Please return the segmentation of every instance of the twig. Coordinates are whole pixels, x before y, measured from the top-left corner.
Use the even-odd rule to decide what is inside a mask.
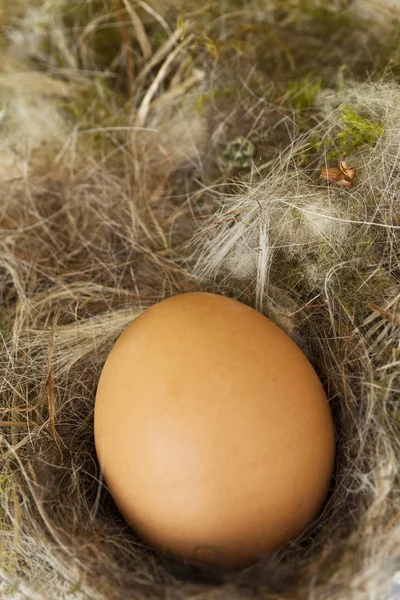
[[[368,304],[369,308],[378,314],[385,320],[391,323],[396,325],[400,325],[400,316],[394,315],[386,310],[379,307],[373,303]]]
[[[171,34],[171,30],[168,24],[162,16],[158,13],[150,6],[145,2],[141,0],[137,0],[137,4],[139,5],[150,15],[166,30],[169,35]]]
[[[59,316],[59,312],[57,312],[52,324],[48,352],[48,373],[45,385],[45,393],[47,393],[49,416],[50,423],[54,441],[55,441],[60,451],[61,449],[59,442],[66,448],[66,447],[59,435],[56,428],[56,416],[55,399],[53,387],[53,373],[52,362],[54,346],[55,333]]]
[[[34,423],[30,422],[24,421],[23,422],[15,421],[0,421],[0,427],[29,427]]]
[[[186,39],[182,41],[166,59],[160,69],[148,90],[144,98],[138,111],[137,117],[135,121],[135,126],[143,126],[147,118],[151,102],[159,87],[167,75],[171,65],[180,53],[193,39],[195,35],[190,34]]]
[[[129,33],[126,25],[123,19],[120,17],[120,30],[126,67],[126,72],[128,81],[129,89],[129,93],[132,90],[134,81],[134,60],[131,46],[130,45]],[[123,10],[122,7],[121,0],[118,0],[118,6],[121,14]]]
[[[160,62],[164,59],[164,58],[176,44],[182,36],[183,32],[183,28],[178,28],[170,37],[154,54],[149,62],[143,68],[138,75],[136,79],[136,83],[144,79],[151,70]],[[188,31],[188,25],[186,22],[185,26],[185,30]]]
[[[159,98],[150,105],[151,107],[155,106],[159,107],[169,102],[174,98],[179,96],[201,81],[205,79],[205,74],[203,71],[196,69],[194,73],[183,82],[165,93]]]
[[[124,5],[129,16],[132,22],[133,27],[135,31],[137,38],[139,44],[144,58],[148,60],[153,54],[151,45],[142,22],[135,10],[128,0],[123,0]]]

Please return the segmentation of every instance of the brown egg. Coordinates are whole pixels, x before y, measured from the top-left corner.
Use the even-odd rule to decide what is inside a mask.
[[[335,451],[333,420],[326,396],[316,373],[303,353],[285,333],[267,318],[240,302],[210,293],[187,293],[170,298],[152,306],[128,326],[111,351],[100,377],[95,406],[95,440],[98,457],[106,482],[121,513],[145,542],[164,552],[192,561],[224,567],[244,567],[279,549],[283,544],[299,535],[317,516],[325,500],[332,475]]]

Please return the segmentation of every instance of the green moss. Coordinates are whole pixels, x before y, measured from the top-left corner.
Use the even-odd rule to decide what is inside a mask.
[[[321,89],[321,80],[319,77],[315,78],[312,73],[308,73],[305,77],[291,81],[287,87],[288,99],[289,103],[297,113],[316,106],[315,105],[316,98]]]
[[[315,133],[309,140],[308,145],[300,157],[303,165],[311,155],[323,151],[327,153],[328,160],[337,161],[342,154],[351,154],[365,145],[373,146],[384,132],[384,123],[374,121],[357,113],[351,106],[343,105],[340,109],[340,120],[339,127],[341,131],[332,139],[320,140]],[[301,129],[308,129],[307,120],[302,116],[308,109],[315,108],[316,98],[322,87],[321,78],[313,80],[311,74],[299,80],[290,82],[287,89],[289,103],[295,110],[298,124]],[[339,71],[339,86],[344,87],[343,73],[345,65]]]
[[[364,267],[365,259],[360,258],[360,262],[340,270],[337,281],[338,295],[344,307],[348,313],[363,312],[367,310],[369,302],[373,302],[379,305],[384,301],[384,294],[390,284],[390,278],[386,271],[382,268],[376,270],[372,268]],[[362,298],[362,305],[360,305],[360,298]]]
[[[310,290],[310,286],[306,278],[304,271],[304,266],[298,258],[289,258],[283,254],[277,253],[275,264],[271,271],[271,281],[288,292],[291,296],[296,297],[299,301],[303,301],[307,296]]]
[[[303,78],[290,81],[287,87],[286,92],[288,104],[294,109],[296,117],[296,121],[301,131],[307,130],[311,124],[309,121],[310,112],[315,108],[316,98],[322,88],[322,83],[320,77],[316,77],[311,73],[306,74]]]
[[[321,139],[321,134],[312,133],[305,148],[299,153],[297,163],[299,166],[306,167],[317,156],[323,154],[331,166],[338,166],[340,158],[343,154],[350,155],[365,146],[374,146],[377,142],[380,136],[383,135],[385,128],[383,123],[373,121],[355,112],[354,109],[347,105],[343,105],[340,109],[340,120],[338,124],[339,131],[333,138]]]
[[[340,108],[341,116],[341,123],[343,130],[335,137],[335,144],[337,151],[341,154],[349,154],[365,145],[373,146],[384,131],[384,126],[382,123],[373,121],[356,113],[350,106],[344,105]]]

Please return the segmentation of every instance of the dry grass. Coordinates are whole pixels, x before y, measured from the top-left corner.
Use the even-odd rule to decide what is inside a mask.
[[[394,600],[399,593],[400,499],[399,339],[400,327],[400,142],[398,28],[384,1],[314,0],[184,3],[184,10],[170,2],[91,0],[84,3],[49,0],[43,3],[21,3],[3,16],[4,35],[0,73],[0,339],[0,471],[0,590],[3,598],[39,600],[158,598],[256,598],[260,600]],[[92,429],[93,405],[98,377],[112,343],[130,321],[153,302],[181,291],[210,290],[236,297],[271,316],[307,353],[325,384],[335,417],[338,441],[337,468],[329,499],[321,516],[305,534],[271,558],[242,573],[205,573],[168,560],[142,545],[119,516],[102,481],[94,451]],[[355,187],[342,189],[319,182],[321,167],[335,167],[344,144],[357,174]],[[371,21],[371,10],[379,4],[379,17]]]

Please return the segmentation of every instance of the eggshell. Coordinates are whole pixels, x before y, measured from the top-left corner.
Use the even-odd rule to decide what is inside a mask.
[[[190,561],[234,568],[246,566],[277,550],[287,541],[297,537],[317,516],[325,500],[332,475],[335,451],[333,418],[321,382],[304,354],[286,334],[266,317],[240,302],[210,293],[189,293],[175,296],[154,305],[132,322],[116,342],[103,368],[97,391],[94,422],[96,449],[105,480],[121,513],[145,542],[162,551]]]

